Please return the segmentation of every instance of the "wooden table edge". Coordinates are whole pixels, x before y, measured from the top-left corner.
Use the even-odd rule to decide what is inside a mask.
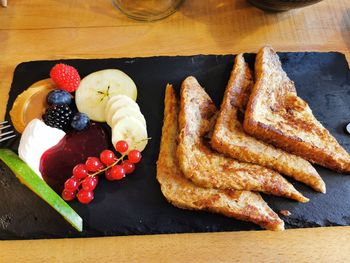
[[[53,239],[4,241],[0,241],[0,258],[6,262],[22,259],[38,261],[46,261],[55,262],[63,260],[61,254],[75,259],[89,262],[99,258],[99,262],[109,262],[114,259],[119,262],[157,261],[162,259],[166,262],[192,261],[201,262],[229,262],[242,260],[279,261],[288,259],[288,261],[300,260],[309,262],[317,258],[323,261],[328,259],[333,261],[343,260],[348,253],[336,253],[343,251],[350,251],[350,227],[322,227],[318,228],[292,229],[281,232],[275,232],[266,230],[256,231],[225,232],[205,233],[148,235],[90,238]]]

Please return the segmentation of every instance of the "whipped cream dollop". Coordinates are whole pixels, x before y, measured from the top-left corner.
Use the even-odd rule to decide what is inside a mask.
[[[42,176],[39,170],[41,157],[45,151],[51,148],[57,144],[64,137],[66,133],[60,129],[54,128],[48,126],[42,121],[38,119],[33,119],[26,127],[21,137],[19,146],[18,151],[19,156],[38,176],[42,178]]]

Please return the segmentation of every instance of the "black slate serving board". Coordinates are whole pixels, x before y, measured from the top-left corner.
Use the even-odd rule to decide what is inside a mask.
[[[67,224],[53,209],[18,182],[11,172],[1,162],[0,169],[0,239],[19,239],[102,236],[169,233],[255,230],[260,228],[251,223],[243,222],[210,213],[182,210],[174,207],[167,202],[161,193],[156,177],[156,163],[158,155],[163,115],[163,101],[165,84],[172,83],[178,89],[182,80],[187,76],[194,75],[219,107],[233,62],[234,55],[199,55],[190,56],[136,58],[41,61],[26,62],[18,65],[15,71],[7,108],[6,119],[10,119],[8,113],[17,95],[33,83],[49,76],[50,67],[59,62],[64,62],[77,68],[82,77],[94,71],[110,68],[117,68],[124,71],[133,78],[138,88],[138,102],[147,122],[149,134],[152,138],[143,154],[143,160],[132,175],[119,182],[108,182],[102,179],[95,193],[95,200],[90,205],[82,205],[75,201],[70,204],[84,220],[84,231],[80,234]],[[350,152],[350,137],[343,128],[350,120],[350,71],[344,55],[339,53],[279,53],[284,68],[291,79],[295,81],[299,95],[309,103],[315,115],[336,138],[346,150]],[[338,225],[350,225],[350,175],[341,175],[321,167],[315,166],[327,184],[327,194],[317,193],[305,186],[289,179],[304,195],[310,198],[310,203],[302,204],[286,199],[264,195],[264,198],[275,211],[288,210],[292,213],[290,217],[280,216],[286,221],[286,228],[293,228]],[[0,146],[17,150],[19,139]],[[247,54],[246,59],[252,67],[256,55]]]

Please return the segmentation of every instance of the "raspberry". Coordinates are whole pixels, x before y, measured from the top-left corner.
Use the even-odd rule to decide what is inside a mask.
[[[58,87],[59,88],[68,92],[74,92],[78,87],[80,83],[80,77],[77,70],[73,67],[65,64],[59,63],[61,64],[57,64],[51,69],[50,74],[51,79],[55,82]]]

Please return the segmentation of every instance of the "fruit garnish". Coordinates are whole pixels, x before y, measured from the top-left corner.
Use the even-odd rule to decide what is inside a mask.
[[[112,97],[107,103],[105,112],[106,116],[106,121],[112,128],[115,124],[115,122],[122,118],[126,116],[131,116],[137,119],[144,124],[145,128],[146,126],[146,122],[144,117],[140,110],[140,109],[137,103],[128,97],[124,95],[119,95]]]
[[[94,197],[93,191],[96,187],[98,183],[98,176],[104,173],[107,180],[111,181],[124,179],[123,178],[128,174],[132,173],[135,169],[135,163],[138,163],[142,157],[140,152],[136,149],[131,150],[128,155],[125,153],[125,149],[130,148],[126,141],[119,141],[115,148],[119,149],[118,153],[122,155],[118,159],[115,153],[109,149],[103,150],[100,154],[100,158],[94,157],[88,157],[85,164],[77,164],[73,169],[73,174],[71,178],[67,179],[64,185],[64,189],[62,192],[62,197],[68,201],[75,199],[71,195],[75,195],[81,203],[86,204],[90,203]],[[123,160],[127,155],[128,160]]]
[[[74,199],[75,197],[75,192],[69,191],[65,189],[64,190],[62,193],[62,198],[66,201],[70,201]]]
[[[110,144],[109,141],[109,134],[104,126],[92,122],[91,125],[85,130],[77,132],[73,130],[63,137],[61,141],[57,144],[43,153],[40,163],[40,171],[45,181],[58,193],[62,193],[65,181],[70,177],[71,177],[73,168],[78,164],[85,164],[86,159],[90,156],[98,156],[103,150],[108,148]]]
[[[124,178],[125,176],[125,171],[123,167],[124,166],[118,165],[116,165],[112,167],[110,173],[111,173],[111,177],[115,180],[120,180]]]
[[[77,90],[80,83],[80,77],[78,71],[73,67],[65,64],[59,63],[61,64],[57,64],[51,69],[50,74],[51,79],[52,79],[59,89],[65,90],[65,91],[69,92],[73,92]]]
[[[128,148],[128,143],[126,141],[122,140],[121,140],[117,142],[115,148],[118,152],[123,153],[127,152]]]
[[[78,179],[77,179],[73,177],[74,178],[70,178],[65,182],[64,189],[67,189],[65,190],[73,192],[78,189],[79,183]]]
[[[78,199],[81,203],[86,204],[90,203],[93,200],[94,196],[93,191],[87,191],[83,189],[82,189],[78,192],[77,197]]]
[[[131,150],[128,155],[128,159],[131,163],[135,164],[139,162],[141,160],[142,156],[140,152],[141,151],[135,150]]]
[[[107,124],[108,123],[112,130],[112,142],[115,146],[117,141],[126,141],[132,148],[136,148],[141,151],[146,147],[148,141],[147,138],[147,134],[146,121],[137,103],[128,97],[124,95],[118,95],[109,99],[107,103],[105,111]]]
[[[82,182],[82,188],[87,191],[91,191],[95,189],[97,185],[98,180],[97,178],[99,177],[95,176],[92,176],[94,177],[89,177],[85,178]]]
[[[47,203],[66,219],[74,228],[81,232],[82,230],[82,218],[58,195],[41,179],[39,177],[32,169],[13,152],[7,149],[0,149],[0,158],[13,172],[20,181]],[[67,192],[64,197],[68,198]]]
[[[124,167],[126,175],[127,174],[131,174],[135,169],[135,164],[130,162],[129,160],[124,160],[121,165]]]
[[[88,159],[87,159],[85,164],[88,170],[88,171],[92,172],[96,172],[103,168],[104,167],[102,163],[99,158],[95,157],[88,157]]]
[[[109,169],[105,171],[105,178],[110,181],[114,181],[114,179],[111,175],[111,169]]]
[[[44,119],[45,124],[51,127],[56,128],[63,130],[67,130],[70,124],[73,117],[73,112],[69,106],[70,105],[64,104],[62,105],[53,105],[48,108],[43,116],[43,121]]]
[[[19,95],[17,97],[11,109],[10,114],[11,120],[14,127],[19,133],[22,133],[27,125],[30,121],[36,118],[41,118],[47,107],[46,98],[49,92],[55,89],[55,85],[51,79],[45,79],[37,82],[33,84],[27,89]]]
[[[73,177],[80,179],[82,179],[88,176],[88,169],[86,165],[84,164],[80,164],[76,165],[73,169]]]
[[[73,113],[70,107],[72,100],[72,95],[64,90],[52,90],[47,96],[47,102],[50,107],[48,108],[43,116],[45,123],[50,126],[64,130],[66,130],[70,127],[78,131],[81,131],[88,128],[90,124],[90,120],[86,114],[79,112]],[[70,121],[70,126],[68,125]]]
[[[90,119],[96,121],[101,122],[105,122],[105,109],[107,101],[114,96],[122,94],[127,96],[136,101],[137,93],[137,89],[135,84],[129,76],[120,70],[112,69],[107,69],[92,73],[83,78],[75,95],[76,104],[79,111],[87,114]]]
[[[21,137],[18,149],[19,156],[35,173],[41,177],[41,174],[39,170],[40,164],[40,160],[45,151],[58,144],[63,137],[65,136],[65,132],[61,130],[47,126],[45,123],[38,119],[33,119],[26,127]]]
[[[89,127],[90,123],[90,119],[89,118],[85,113],[84,113],[79,112],[75,113],[71,122],[71,127],[76,130],[79,131],[81,131]]]
[[[106,150],[102,151],[100,155],[100,159],[103,164],[108,166],[113,164],[117,159],[113,151],[109,150]]]
[[[143,126],[141,122],[136,119],[132,117],[125,117],[118,121],[116,125],[112,127],[112,142],[115,146],[117,142],[121,140],[127,141],[131,148],[135,148],[139,150],[140,151],[144,150],[148,142],[147,138],[148,136],[146,128]]]
[[[110,124],[109,122],[110,127],[113,127],[117,125],[119,121],[123,119],[125,117],[131,117],[136,119],[141,122],[145,129],[146,127],[146,122],[145,118],[140,111],[140,110],[131,109],[128,107],[124,107],[115,111],[110,120]]]
[[[57,90],[50,91],[47,96],[47,104],[50,105],[54,105],[54,104],[58,105],[67,104],[71,104],[72,100],[72,95],[68,92],[64,90],[55,89]]]

